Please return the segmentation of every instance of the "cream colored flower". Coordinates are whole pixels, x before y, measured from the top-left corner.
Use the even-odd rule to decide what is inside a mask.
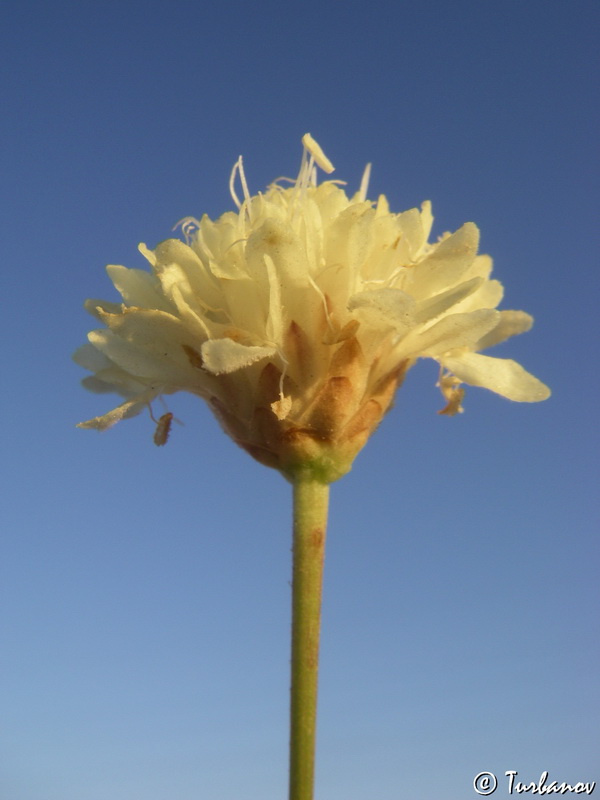
[[[288,186],[282,178],[256,197],[249,194],[240,157],[231,175],[231,192],[238,209],[215,220],[186,218],[181,224],[187,242],[169,238],[152,251],[140,245],[151,272],[110,265],[107,271],[124,301],[120,304],[89,300],[85,305],[105,327],[90,332],[88,343],[75,354],[77,362],[95,373],[83,382],[91,391],[120,393],[127,401],[106,414],[80,426],[106,429],[121,419],[138,414],[157,397],[184,390],[205,398],[231,437],[258,460],[291,476],[307,469],[326,482],[344,474],[389,407],[399,382],[419,357],[433,358],[441,367],[439,384],[447,403],[441,414],[461,411],[462,383],[484,387],[515,401],[535,402],[549,397],[549,389],[514,361],[480,355],[478,351],[531,328],[532,318],[523,311],[496,311],[503,292],[500,282],[490,279],[492,261],[488,255],[477,255],[479,231],[472,222],[430,244],[428,240],[433,220],[429,202],[400,214],[391,213],[384,195],[375,202],[367,200],[368,168],[359,191],[350,199],[336,181],[316,182],[317,166],[329,173],[334,167],[308,133],[298,178]],[[234,186],[239,177],[244,199],[238,200]]]

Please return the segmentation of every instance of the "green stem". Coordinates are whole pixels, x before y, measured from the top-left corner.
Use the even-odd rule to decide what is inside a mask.
[[[329,491],[329,485],[310,479],[301,478],[294,481],[294,527],[292,605],[291,706],[290,737],[290,779],[289,800],[313,800],[316,731],[317,693],[322,583]]]

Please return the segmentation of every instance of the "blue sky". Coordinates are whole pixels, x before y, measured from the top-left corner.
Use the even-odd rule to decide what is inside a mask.
[[[286,795],[290,552],[290,488],[277,474],[257,465],[224,436],[206,409],[194,397],[176,396],[170,406],[180,420],[165,448],[152,445],[153,424],[145,414],[102,434],[75,429],[75,423],[109,410],[113,398],[85,393],[70,357],[94,323],[81,308],[85,297],[117,298],[103,269],[107,262],[142,268],[137,242],[155,246],[183,216],[230,211],[229,172],[241,152],[252,191],[298,169],[301,134],[311,131],[351,188],[358,185],[366,161],[374,162],[370,196],[384,192],[398,212],[432,199],[436,234],[474,220],[506,291],[503,308],[524,308],[537,318],[533,331],[500,347],[497,354],[515,358],[552,387],[553,398],[540,405],[514,404],[482,390],[468,389],[463,416],[440,418],[435,366],[426,361],[412,369],[394,407],[347,477],[332,488],[324,606],[316,800],[460,800],[476,796],[471,780],[484,769],[499,775],[498,797],[508,796],[505,770],[535,782],[545,769],[557,781],[598,781],[598,571],[597,438],[598,374],[592,342],[597,331],[597,179],[592,142],[599,118],[593,96],[599,14],[595,1],[366,3],[6,2],[1,23],[4,298],[2,642],[1,800],[279,800]]]

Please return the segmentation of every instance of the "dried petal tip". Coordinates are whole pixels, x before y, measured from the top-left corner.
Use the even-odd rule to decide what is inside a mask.
[[[502,297],[502,284],[491,279],[492,259],[477,253],[480,232],[472,222],[430,244],[432,218],[430,202],[396,215],[382,194],[375,203],[367,200],[368,170],[357,193],[349,198],[336,180],[317,184],[317,167],[329,174],[334,166],[308,132],[298,176],[293,186],[275,182],[263,193],[251,195],[240,158],[231,174],[231,192],[236,208],[216,220],[184,218],[181,229],[187,242],[171,239],[160,243],[153,252],[141,247],[152,268],[147,272],[111,265],[109,275],[122,298],[122,304],[90,301],[87,308],[104,327],[90,332],[89,343],[75,354],[79,364],[94,373],[83,384],[94,392],[116,391],[125,401],[112,411],[81,425],[102,430],[145,409],[157,397],[183,390],[205,399],[231,437],[256,459],[292,478],[306,472],[327,483],[342,476],[390,407],[397,387],[418,358],[431,358],[441,367],[439,385],[447,405],[440,413],[449,416],[462,412],[463,384],[481,386],[517,402],[535,402],[549,397],[549,389],[513,361],[489,357],[479,352],[531,327],[531,317],[522,311],[496,311]],[[159,419],[154,440],[160,445],[166,442],[172,417],[168,413]],[[241,182],[242,198],[233,191],[235,182]]]

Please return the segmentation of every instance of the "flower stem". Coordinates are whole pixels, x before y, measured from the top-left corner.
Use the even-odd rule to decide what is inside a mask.
[[[294,531],[293,554],[291,690],[290,750],[290,777],[289,800],[313,800],[316,729],[317,694],[322,583],[329,493],[329,484],[302,477],[294,481]]]

